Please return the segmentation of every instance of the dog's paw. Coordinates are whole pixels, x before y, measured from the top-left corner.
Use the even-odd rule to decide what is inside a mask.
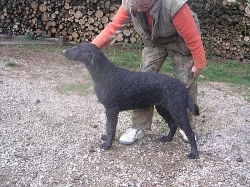
[[[105,142],[101,144],[100,147],[102,149],[107,150],[111,148],[111,145],[107,145],[107,143]]]
[[[194,153],[191,152],[188,156],[189,159],[198,159],[199,155],[199,153],[198,152]]]
[[[101,139],[101,140],[106,141],[107,141],[107,135],[102,134]]]
[[[168,136],[161,136],[163,137],[159,138],[159,141],[162,142],[169,142],[173,139]]]

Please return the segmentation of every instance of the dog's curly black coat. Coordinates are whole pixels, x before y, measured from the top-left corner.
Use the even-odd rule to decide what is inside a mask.
[[[194,104],[185,86],[179,81],[169,76],[157,73],[141,72],[132,71],[116,66],[108,60],[104,54],[94,45],[90,43],[83,43],[75,47],[63,51],[64,56],[70,60],[79,61],[83,62],[90,73],[95,85],[95,90],[98,100],[104,105],[107,117],[105,143],[101,144],[100,148],[107,150],[112,146],[112,142],[115,136],[116,127],[119,113],[121,111],[141,108],[146,107],[154,104],[158,112],[165,120],[168,124],[170,131],[168,135],[160,138],[160,141],[165,142],[171,141],[177,129],[177,124],[183,129],[189,140],[191,147],[191,153],[189,154],[189,158],[194,159],[198,158],[198,154],[196,142],[193,131],[191,129],[187,112],[187,107],[194,115],[199,115],[198,107]]]

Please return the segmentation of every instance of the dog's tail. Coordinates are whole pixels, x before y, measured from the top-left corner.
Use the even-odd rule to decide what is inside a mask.
[[[200,113],[199,114],[199,109],[197,105],[195,104],[194,103],[190,95],[188,93],[188,101],[187,102],[189,110],[193,113],[193,114],[198,116]]]

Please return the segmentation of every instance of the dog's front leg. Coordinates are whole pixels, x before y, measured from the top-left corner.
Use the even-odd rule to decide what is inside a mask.
[[[115,108],[110,108],[112,109],[106,109],[106,115],[107,119],[106,124],[106,136],[102,137],[103,141],[104,140],[106,141],[100,145],[100,148],[106,150],[110,149],[112,145],[112,143],[115,137],[116,127],[118,119],[119,109]]]

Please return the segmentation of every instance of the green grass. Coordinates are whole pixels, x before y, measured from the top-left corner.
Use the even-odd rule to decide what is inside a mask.
[[[202,74],[202,78],[199,78],[199,81],[210,81],[223,82],[231,84],[234,90],[240,92],[244,91],[245,93],[245,100],[249,102],[250,102],[250,64],[243,63],[239,63],[235,61],[231,60],[226,60],[228,61],[220,62],[221,63],[209,61],[207,67],[203,70]]]
[[[18,67],[18,64],[15,62],[8,62],[6,65],[6,67],[10,67],[15,68],[13,67]]]
[[[243,63],[239,63],[233,60],[229,60],[222,62],[214,62],[209,59],[207,67],[205,67],[202,73],[202,78],[198,79],[201,81],[203,80],[206,81],[214,81],[231,83],[235,84],[239,84],[247,86],[250,86],[250,64]],[[111,47],[113,48],[105,48],[103,51],[114,64],[131,69],[138,70],[140,65],[141,59],[141,49],[133,49],[124,47],[122,48],[117,48]],[[172,74],[172,66],[171,61],[168,57],[166,61],[162,66],[161,73]]]
[[[234,87],[239,84],[246,93],[245,98],[250,103],[250,64],[244,63],[240,63],[233,60],[223,60],[223,62],[217,62],[210,60],[208,60],[207,64],[198,80],[199,81],[212,81],[229,83]],[[141,52],[142,48],[138,47],[133,48],[129,45],[124,47],[106,47],[103,51],[113,63],[119,66],[128,68],[134,70],[139,70],[141,59]],[[163,65],[160,72],[172,75],[172,66],[171,59],[167,58],[166,62]]]
[[[208,65],[204,69],[201,75],[197,81],[212,81],[229,83],[233,85],[233,86],[238,85],[245,87],[246,94],[245,98],[250,102],[250,64],[244,63],[239,63],[233,60],[228,60],[221,62],[216,62],[208,59]],[[111,47],[106,47],[102,50],[109,59],[115,64],[119,66],[127,68],[133,70],[139,70],[140,65],[141,61],[141,56],[142,46],[139,45],[125,44],[123,45],[118,45]],[[64,49],[71,46],[67,46],[63,47],[55,45],[19,45],[18,48],[24,48],[29,49],[40,52],[45,52],[43,51],[49,52],[60,53]],[[168,57],[166,61],[163,65],[160,72],[172,75],[172,65],[171,61]],[[11,63],[6,66],[15,67],[15,63]],[[76,89],[72,84],[71,88],[65,89]]]
[[[105,48],[102,50],[109,59],[110,61],[119,66],[128,68],[130,69],[139,70],[141,59],[140,51],[138,49],[122,48],[119,47],[118,49],[114,47],[110,48]]]
[[[63,85],[58,87],[59,92],[63,94],[67,95],[71,93],[83,94],[87,92],[87,91],[91,86],[91,84],[89,83],[84,84],[80,84],[70,83],[72,84]]]
[[[250,86],[250,64],[244,63],[239,63],[235,61],[231,60],[227,60],[222,62],[214,62],[208,59],[208,63],[207,67],[203,69],[202,75],[199,79],[199,81],[214,81],[230,83],[244,85],[248,87]],[[109,59],[116,65],[134,70],[139,70],[140,65],[141,61],[141,54],[142,46],[134,44],[126,44],[122,45],[110,47],[106,47],[102,50]],[[45,52],[43,51],[50,52],[61,53],[62,50],[70,46],[63,47],[55,45],[19,45],[16,47],[21,48],[29,49],[40,52]],[[168,57],[166,61],[163,65],[161,69],[161,73],[166,73],[172,75],[172,66],[171,61]],[[17,64],[10,62],[7,66],[15,67]]]
[[[228,61],[217,63],[219,62],[216,62],[208,61],[208,63],[207,67],[203,70],[202,75],[204,75],[204,78],[202,79],[209,81],[214,81],[230,83],[244,85],[249,87],[250,85],[250,64],[247,64],[239,63],[235,61],[231,60],[226,60]]]
[[[116,47],[118,48],[113,47],[109,47],[105,48],[102,50],[109,59],[110,61],[119,66],[122,67],[128,68],[134,70],[139,70],[141,61],[141,53],[142,47],[138,46],[128,45],[129,46],[121,47]],[[167,59],[161,69],[161,72],[165,73],[172,74],[172,68],[170,59]]]
[[[24,49],[31,50],[37,52],[48,52],[61,53],[64,48],[65,48],[67,47],[62,47],[58,45],[46,45],[32,44],[26,45],[28,44],[22,44],[18,45],[15,45],[16,47],[20,49]]]

